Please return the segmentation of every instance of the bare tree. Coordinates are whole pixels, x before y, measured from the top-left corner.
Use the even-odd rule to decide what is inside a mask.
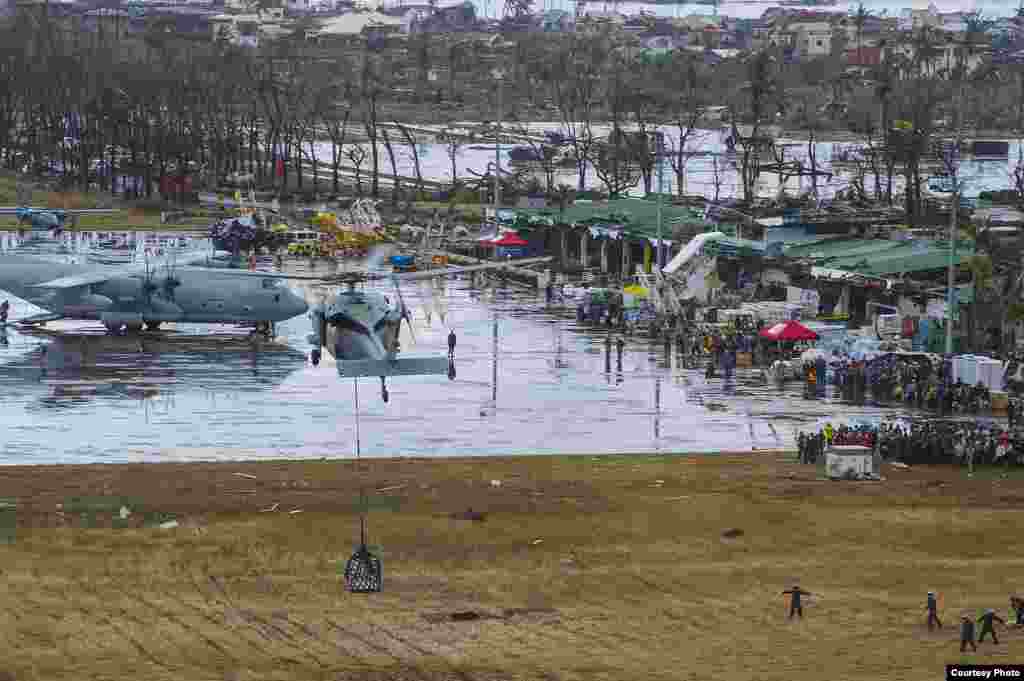
[[[363,196],[362,175],[362,166],[367,157],[367,152],[361,145],[355,144],[351,144],[346,147],[344,152],[346,156],[353,165],[355,173],[356,188],[358,196]]]
[[[592,128],[599,104],[599,90],[605,78],[604,70],[611,51],[609,34],[600,33],[596,35],[572,34],[557,44],[553,53],[536,65],[549,88],[552,100],[559,113],[560,122],[575,155],[578,177],[577,190],[584,191],[586,184],[587,168],[596,141]]]
[[[760,159],[765,152],[770,152],[773,145],[772,139],[762,134],[766,125],[774,122],[777,113],[783,113],[781,85],[777,73],[777,59],[765,50],[752,57],[748,65],[748,80],[744,83],[730,108],[730,119],[732,131],[731,140],[733,145],[738,148],[738,170],[740,174],[744,201],[748,203],[754,200],[756,182],[760,174]],[[750,129],[749,135],[742,135],[738,125],[745,121]]]

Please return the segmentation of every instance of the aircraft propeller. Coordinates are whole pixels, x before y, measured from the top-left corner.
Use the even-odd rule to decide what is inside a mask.
[[[172,252],[170,261],[167,263],[166,268],[167,275],[163,282],[163,290],[168,301],[174,302],[174,292],[177,287],[181,285],[181,281],[176,277],[177,257],[177,251]]]
[[[154,273],[150,266],[148,249],[144,254],[145,262],[145,276],[143,281],[142,290],[147,309],[152,307],[152,295],[159,288],[153,281],[153,277]]]

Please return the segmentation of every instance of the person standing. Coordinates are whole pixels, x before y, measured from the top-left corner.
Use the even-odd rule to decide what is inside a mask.
[[[937,615],[937,601],[935,593],[930,590],[927,595],[927,602],[926,607],[928,614],[927,624],[929,631],[932,631],[936,624],[941,630],[942,624]]]
[[[0,305],[0,323],[6,324],[8,319],[8,315],[10,306],[9,301],[5,300]]]
[[[996,614],[993,609],[988,609],[978,620],[981,624],[981,629],[978,640],[979,643],[983,641],[986,633],[990,633],[994,644],[998,645],[999,642],[994,629],[994,622],[998,622],[1005,625],[1005,621]]]
[[[453,328],[448,335],[448,357],[453,360],[457,340]]]
[[[1024,626],[1024,600],[1016,596],[1011,596],[1010,599],[1011,610],[1014,612],[1015,626]]]
[[[802,589],[798,585],[794,585],[792,589],[786,590],[781,593],[784,595],[791,595],[791,601],[789,615],[789,619],[792,619],[793,615],[796,614],[802,619],[802,596],[810,596],[811,593]]]
[[[963,614],[961,621],[960,652],[966,652],[966,646],[969,644],[974,652],[978,649],[974,641],[974,623],[969,616]]]

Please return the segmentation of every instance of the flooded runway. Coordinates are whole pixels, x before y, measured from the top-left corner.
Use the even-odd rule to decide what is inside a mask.
[[[702,371],[683,369],[644,339],[628,339],[620,366],[614,350],[607,365],[603,335],[578,325],[565,310],[547,309],[537,292],[508,289],[476,290],[464,279],[447,283],[445,325],[434,308],[428,318],[429,293],[423,286],[402,286],[406,301],[413,310],[416,345],[402,329],[406,356],[445,355],[449,328],[458,334],[455,381],[439,375],[389,379],[390,403],[382,403],[378,379],[359,381],[360,431],[363,456],[424,456],[738,450],[792,445],[798,426],[829,416],[879,415],[882,408],[847,406],[832,398],[805,399],[794,382],[782,390],[742,371],[735,380],[705,379]],[[108,337],[97,322],[63,322],[37,333],[8,327],[0,350],[0,390],[2,395],[0,460],[6,463],[105,462],[354,456],[353,381],[339,378],[331,361],[315,368],[307,362],[309,322],[302,316],[278,326],[278,343],[255,346],[244,330],[220,327],[184,326],[138,337]],[[12,299],[11,320],[40,310]]]

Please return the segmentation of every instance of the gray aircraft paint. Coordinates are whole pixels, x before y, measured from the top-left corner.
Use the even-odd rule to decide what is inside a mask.
[[[63,314],[72,319],[99,320],[103,313],[140,314],[145,320],[191,323],[213,323],[280,322],[303,314],[309,309],[304,300],[291,291],[281,279],[233,276],[230,272],[192,271],[186,266],[174,268],[170,273],[181,283],[173,290],[173,301],[162,287],[169,273],[162,269],[155,270],[150,277],[157,288],[152,294],[152,304],[147,305],[143,293],[144,275],[125,275],[116,269],[85,265],[61,264],[26,256],[0,255],[0,288],[49,312]],[[111,272],[111,279],[90,285],[58,290],[35,289],[31,286],[65,277],[105,271]],[[102,309],[102,297],[111,300],[111,306]]]

